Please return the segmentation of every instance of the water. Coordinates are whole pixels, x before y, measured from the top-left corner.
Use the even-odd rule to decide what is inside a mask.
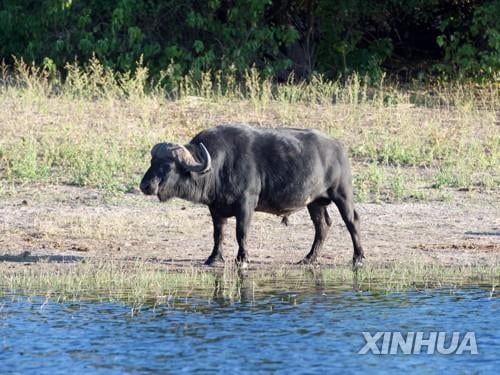
[[[402,370],[417,373],[434,373],[445,369],[447,373],[497,373],[500,368],[500,327],[499,322],[500,302],[491,292],[491,288],[470,287],[457,290],[441,289],[378,294],[354,291],[347,288],[318,289],[313,286],[296,292],[272,292],[233,303],[223,299],[184,299],[174,304],[158,306],[142,306],[139,313],[132,313],[132,307],[118,303],[78,302],[53,302],[40,297],[5,296],[0,299],[0,374],[84,374],[215,373],[275,373],[290,374],[339,373],[400,374]],[[388,355],[356,354],[365,345],[362,331],[419,331],[474,332],[479,354]]]

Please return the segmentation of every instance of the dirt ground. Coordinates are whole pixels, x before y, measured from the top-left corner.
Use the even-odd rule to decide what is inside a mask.
[[[201,266],[212,250],[212,226],[208,208],[177,200],[162,204],[153,198],[134,193],[113,197],[106,196],[96,190],[65,186],[27,186],[22,188],[5,189],[0,198],[0,268],[35,267],[38,262],[53,262],[57,264],[91,258],[113,259],[126,261],[141,259],[177,267]],[[498,194],[455,192],[451,202],[400,203],[394,204],[357,204],[362,221],[362,239],[368,264],[385,264],[401,261],[437,262],[444,265],[498,264],[500,260],[500,214]],[[296,264],[309,250],[315,233],[306,209],[290,216],[288,226],[281,225],[281,218],[269,214],[255,213],[248,242],[251,267],[257,268]],[[348,265],[352,258],[352,247],[349,235],[335,207],[331,205],[329,209],[333,223],[318,263],[327,266]],[[227,260],[235,257],[237,249],[234,233],[234,218],[227,224],[224,254]]]

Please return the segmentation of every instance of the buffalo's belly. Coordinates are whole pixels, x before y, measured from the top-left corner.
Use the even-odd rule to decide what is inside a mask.
[[[315,201],[326,201],[321,204],[328,204],[329,200],[325,194],[317,193],[313,194],[307,194],[295,196],[281,196],[277,195],[269,197],[265,197],[261,196],[255,211],[260,211],[280,215],[288,215],[305,207]]]
[[[271,206],[267,204],[259,204],[256,208],[255,210],[258,211],[272,214],[282,216],[287,216],[305,207],[305,205],[292,207],[285,207]]]

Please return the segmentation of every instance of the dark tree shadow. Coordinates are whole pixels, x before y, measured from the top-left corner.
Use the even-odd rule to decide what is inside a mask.
[[[51,263],[72,263],[80,261],[84,258],[80,256],[64,255],[0,255],[0,262],[7,262],[30,263],[46,262]]]

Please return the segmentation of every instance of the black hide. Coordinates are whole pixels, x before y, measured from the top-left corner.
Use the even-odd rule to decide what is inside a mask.
[[[282,128],[278,129],[264,129],[241,125],[223,125],[204,130],[195,136],[186,147],[196,160],[201,162],[203,157],[200,144],[204,144],[212,159],[210,172],[203,174],[184,171],[177,159],[158,159],[153,155],[151,165],[141,183],[141,190],[146,194],[156,194],[161,201],[176,197],[207,205],[210,210],[214,225],[214,247],[206,265],[222,259],[221,245],[223,237],[223,228],[227,218],[235,216],[237,223],[237,238],[239,246],[237,261],[242,266],[247,265],[246,234],[254,211],[261,211],[279,215],[286,217],[294,211],[307,207],[315,227],[315,237],[311,250],[301,262],[310,263],[315,262],[331,222],[325,207],[331,202],[335,203],[350,233],[354,247],[353,266],[360,266],[364,257],[359,237],[359,217],[354,208],[350,166],[345,149],[340,142],[314,130]]]

